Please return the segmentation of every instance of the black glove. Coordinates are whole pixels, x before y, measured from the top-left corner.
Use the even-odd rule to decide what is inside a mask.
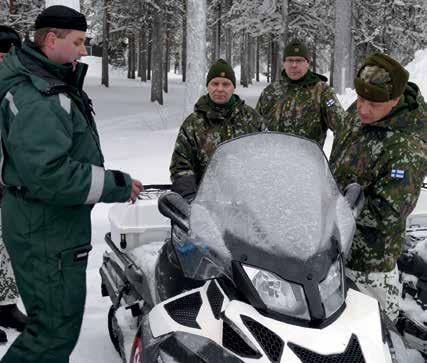
[[[427,261],[424,261],[418,254],[409,252],[410,253],[405,253],[399,256],[397,263],[399,270],[406,273],[411,274],[423,280],[427,280]]]
[[[194,175],[189,175],[187,176],[183,176],[178,178],[174,181],[172,185],[171,190],[179,194],[190,203],[195,197],[197,190],[197,188],[196,179]]]

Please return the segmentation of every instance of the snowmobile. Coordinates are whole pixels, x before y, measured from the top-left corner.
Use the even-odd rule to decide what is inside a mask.
[[[210,362],[355,362],[412,362],[403,352],[398,334],[386,327],[377,300],[358,292],[345,278],[344,262],[349,251],[355,228],[355,218],[363,205],[363,192],[357,184],[348,185],[343,195],[337,187],[326,158],[318,144],[303,138],[280,133],[269,132],[246,135],[223,143],[215,151],[202,178],[196,196],[190,204],[179,195],[170,191],[158,190],[158,207],[161,214],[155,213],[153,199],[110,211],[112,230],[105,238],[112,251],[105,253],[101,273],[103,294],[110,297],[113,303],[109,316],[110,335],[124,362],[139,363]],[[142,223],[145,218],[152,218],[153,235],[150,226]],[[130,220],[128,228],[122,224]]]
[[[407,220],[406,237],[404,251],[398,260],[398,264],[402,286],[402,295],[400,303],[400,309],[397,327],[410,347],[419,350],[427,359],[427,214],[419,213],[408,216]]]

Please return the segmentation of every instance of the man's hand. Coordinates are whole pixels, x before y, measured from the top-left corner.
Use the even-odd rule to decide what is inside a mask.
[[[133,179],[132,180],[132,188],[131,195],[129,201],[130,201],[134,204],[139,194],[144,190],[143,185],[139,180]]]

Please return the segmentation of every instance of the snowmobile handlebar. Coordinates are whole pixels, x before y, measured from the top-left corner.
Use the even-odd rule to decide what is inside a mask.
[[[173,192],[166,192],[160,196],[158,202],[158,206],[160,213],[169,219],[186,233],[188,232],[189,228],[189,223],[190,205],[182,196],[177,193]]]
[[[357,218],[357,217],[360,213],[363,207],[364,203],[364,196],[363,189],[359,184],[355,183],[350,183],[352,184],[347,185],[344,191],[344,195],[349,204],[353,211],[354,217]]]

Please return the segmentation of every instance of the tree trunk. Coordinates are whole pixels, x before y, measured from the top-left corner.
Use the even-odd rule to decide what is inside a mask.
[[[334,48],[332,45],[331,50],[331,54],[330,71],[330,78],[329,83],[331,87],[334,87],[334,73],[335,59],[334,52]]]
[[[228,64],[229,63],[232,67],[233,65],[232,53],[233,47],[233,32],[231,26],[225,25],[225,58]],[[225,8],[224,13],[228,13],[230,10],[233,4],[233,0],[225,0]],[[229,20],[227,18],[226,22]]]
[[[312,58],[312,68],[313,72],[316,72],[317,68],[317,38],[315,34],[314,39],[314,46]]]
[[[260,43],[261,37],[257,37],[256,40],[256,71],[255,77],[256,75],[256,81],[259,82],[260,80]]]
[[[137,66],[137,36],[134,32],[132,35],[133,42],[132,53],[132,79],[134,79],[136,78]]]
[[[103,36],[102,59],[102,75],[101,84],[105,86],[105,87],[109,87],[109,67],[108,69],[109,61],[109,50],[108,52],[109,40],[109,0],[104,0],[104,5],[103,28]]]
[[[206,25],[207,11],[206,0],[188,0],[187,5],[187,78],[188,76],[186,87],[186,104],[185,111],[189,113],[193,112],[194,105],[200,96],[206,92],[205,84],[206,70]]]
[[[334,57],[333,79],[335,90],[336,88],[337,93],[343,93],[346,87],[351,87],[352,83],[352,65],[351,56],[353,52],[352,49],[352,35],[351,31],[352,23],[352,0],[335,0],[335,34]]]
[[[182,22],[182,46],[181,51],[182,53],[181,58],[182,78],[182,82],[186,82],[187,68],[187,0],[183,0],[183,6],[184,12]]]
[[[280,54],[279,56],[280,52],[279,42],[272,36],[271,51],[271,81],[273,82],[279,79],[280,79],[281,67]]]
[[[252,84],[254,77],[255,79],[256,67],[256,38],[250,37],[249,35],[248,40],[248,46],[249,54],[248,52],[249,60],[249,84]]]
[[[9,15],[11,15],[15,14],[15,5],[14,7],[15,0],[10,0],[9,3]]]
[[[137,77],[141,78],[141,74],[142,72],[141,70],[142,66],[141,62],[142,46],[142,35],[141,37],[142,32],[140,30],[137,34],[137,73]]]
[[[243,87],[247,89],[249,82],[249,77],[248,46],[248,37],[247,33],[244,32],[246,31],[242,31],[241,42],[241,78],[240,82]]]
[[[212,64],[217,60],[220,58],[220,51],[221,43],[220,45],[221,31],[221,7],[220,2],[215,10],[216,14],[216,23],[214,24],[212,42],[213,42],[212,51],[211,62]]]
[[[288,41],[289,25],[288,27],[289,20],[288,22],[289,12],[289,0],[282,0],[282,16],[283,32],[282,37],[283,47],[285,47],[287,45]]]
[[[140,56],[139,65],[141,81],[146,83],[147,79],[147,37],[146,33],[148,28],[144,25],[140,33]]]
[[[163,73],[164,71],[163,78],[163,89],[166,94],[168,91],[168,75],[170,68],[170,48],[169,50],[170,45],[169,38],[170,40],[169,22],[169,15],[167,15],[166,18],[166,25],[165,23],[166,30],[165,35],[163,40],[164,44],[164,62]]]
[[[152,66],[152,54],[153,34],[152,27],[153,25],[151,20],[148,26],[148,37],[147,56],[147,80],[151,80],[152,69],[151,64]]]
[[[136,55],[135,48],[136,47],[135,40],[135,35],[131,33],[128,37],[128,78],[131,79],[135,79],[135,69],[136,71],[135,62],[135,53]]]
[[[233,61],[232,60],[233,39],[233,36],[231,27],[227,26],[225,29],[225,56],[227,63],[228,63],[232,66]]]
[[[282,56],[283,52],[282,42],[278,40],[275,43],[274,51],[275,51],[274,55],[275,61],[275,66],[274,79],[272,80],[276,81],[280,79],[282,70],[283,68]]]
[[[163,28],[163,9],[164,11],[163,1],[158,0],[157,4],[159,8],[154,10],[153,19],[152,30],[152,68],[153,72],[152,76],[151,93],[151,101],[153,102],[157,101],[161,105],[163,105],[163,57],[164,53]]]

